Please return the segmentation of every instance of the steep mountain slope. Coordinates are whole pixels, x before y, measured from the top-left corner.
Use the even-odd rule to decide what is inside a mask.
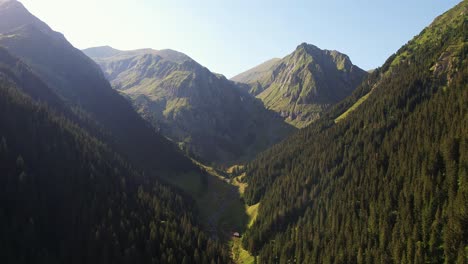
[[[24,92],[37,101],[44,102],[55,107],[59,112],[64,113],[69,112],[69,111],[64,102],[39,79],[36,75],[32,73],[29,67],[19,59],[13,56],[4,48],[0,47],[0,76],[4,79],[17,84]]]
[[[273,72],[276,67],[281,63],[281,59],[277,58],[274,58],[263,63],[230,79],[233,81],[246,84],[251,84],[251,86],[245,86],[248,88],[247,91],[255,96],[262,92],[264,88],[262,85],[271,81]]]
[[[288,123],[300,128],[304,127],[321,116],[324,110],[344,99],[360,84],[367,73],[351,63],[349,57],[336,51],[322,50],[312,45],[303,43],[291,54],[280,60],[271,60],[231,79],[240,83],[249,84],[242,87],[263,101],[266,107],[281,114]]]
[[[375,70],[350,98],[337,106],[317,122],[264,153],[248,165],[246,170],[248,187],[245,192],[245,199],[250,204],[260,203],[256,221],[244,238],[244,244],[252,251],[259,254],[261,263],[466,263],[468,246],[468,91],[468,45],[466,37],[468,2],[464,1],[438,18],[418,36],[404,46],[380,68]],[[368,98],[336,124],[335,119],[364,96]]]
[[[114,91],[96,64],[80,51],[76,49],[59,33],[53,31],[45,24],[28,12],[20,2],[11,0],[0,3],[0,46],[6,48],[10,53],[24,61],[39,78],[49,87],[68,105],[74,108],[78,108],[95,120],[111,135],[106,142],[114,147],[121,154],[129,157],[134,164],[149,170],[165,170],[174,171],[191,168],[191,162],[183,157],[171,143],[161,136],[155,133],[153,128],[137,114],[127,100]]]
[[[25,94],[29,96],[33,99],[47,105],[50,108],[59,113],[85,130],[92,135],[104,142],[110,143],[114,142],[110,138],[110,136],[101,125],[84,112],[77,108],[72,108],[67,104],[55,93],[38,77],[37,77],[27,65],[19,59],[13,56],[4,48],[0,47],[0,77],[14,84]]]
[[[3,64],[0,71],[0,239],[2,263],[129,263],[129,261],[141,263],[203,263],[214,260],[220,263],[228,263],[228,254],[220,244],[210,240],[195,224],[194,216],[191,212],[192,203],[178,193],[152,179],[148,180],[128,166],[126,162],[102,143],[63,115],[48,107],[43,100],[40,104],[20,91],[34,88],[36,94],[53,94],[48,88],[42,85],[26,88],[18,87]]]
[[[0,16],[1,20],[0,27],[0,32],[7,32],[12,29],[20,27],[27,24],[34,24],[36,27],[45,32],[52,33],[52,31],[49,26],[35,17],[31,16],[28,12],[24,12],[24,8],[18,1],[14,0],[0,0]]]
[[[294,129],[288,125],[275,113],[264,109],[260,101],[241,91],[223,76],[214,74],[184,54],[170,50],[159,51],[151,50],[122,51],[110,50],[107,46],[84,51],[98,63],[114,87],[130,98],[136,109],[164,135],[179,143],[187,152],[206,162],[229,163],[249,158],[282,139]]]

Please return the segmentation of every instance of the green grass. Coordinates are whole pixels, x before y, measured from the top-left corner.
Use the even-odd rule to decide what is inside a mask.
[[[243,197],[244,192],[247,185],[243,180],[245,176],[245,173],[241,175],[237,177],[236,177],[232,180],[232,184],[238,188],[238,191],[241,197]]]
[[[278,65],[282,61],[278,57],[265,62],[251,69],[232,78],[231,80],[238,82],[245,83],[252,85],[254,85],[258,82],[263,85],[271,79],[272,72]]]
[[[174,114],[176,114],[182,110],[180,109],[185,109],[190,110],[191,106],[187,98],[175,98],[177,99],[169,100],[167,101],[166,108],[163,112],[163,114],[166,118],[171,115]]]
[[[251,264],[255,263],[255,260],[253,256],[247,251],[242,247],[242,240],[239,238],[233,238],[231,242],[230,243],[231,245],[232,257],[235,263],[240,264]]]
[[[241,200],[237,187],[230,184],[228,179],[224,177],[224,173],[213,168],[204,165],[195,161],[194,162],[209,173],[205,176],[192,173],[193,174],[175,175],[170,177],[166,177],[167,181],[185,191],[195,200],[199,214],[200,222],[215,235],[219,236],[219,238],[226,241],[230,239],[232,231],[243,233],[247,227],[249,220],[244,204]]]
[[[257,203],[257,204],[250,206],[245,205],[245,210],[248,216],[248,226],[246,227],[250,228],[253,224],[256,219],[258,214],[258,210],[260,203]],[[238,187],[239,195],[242,197],[247,186],[247,182],[246,184],[243,179],[246,177],[245,173],[243,173],[243,174],[233,179],[232,182],[233,185]]]
[[[217,169],[203,164],[194,159],[191,160],[200,167],[207,171],[210,175],[217,177],[218,179],[226,181],[227,179],[227,174],[223,171]],[[228,171],[227,173],[231,173],[232,172],[232,168],[230,168],[231,170],[231,172]]]
[[[247,214],[249,217],[249,222],[248,227],[250,228],[252,226],[256,219],[258,214],[258,210],[260,203],[258,203],[256,204],[251,206],[247,206],[246,208]]]
[[[166,180],[190,194],[196,203],[201,223],[213,234],[218,236],[222,240],[229,244],[234,262],[238,264],[250,263],[254,263],[254,258],[248,251],[243,248],[241,238],[232,237],[232,232],[240,232],[241,236],[254,222],[257,216],[259,204],[251,206],[246,206],[241,199],[244,189],[248,186],[243,181],[244,174],[237,177],[231,180],[227,178],[227,175],[232,172],[235,166],[229,168],[227,172],[221,171],[193,160],[193,162],[206,171],[209,175],[204,175],[194,173],[168,176]]]
[[[404,52],[400,54],[396,57],[395,58],[392,62],[391,65],[391,67],[394,67],[398,65],[403,61],[409,56],[409,52],[407,51]]]
[[[372,92],[372,91],[362,97],[352,106],[345,112],[337,118],[335,119],[335,123],[337,123],[344,119],[352,112],[358,108],[362,103],[366,101]]]

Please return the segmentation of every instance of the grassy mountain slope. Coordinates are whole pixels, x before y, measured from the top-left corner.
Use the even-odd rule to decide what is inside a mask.
[[[205,162],[228,163],[241,160],[245,160],[282,139],[294,129],[288,125],[275,113],[264,109],[261,103],[250,95],[239,90],[233,82],[229,81],[223,76],[214,74],[184,54],[170,50],[157,51],[153,50],[119,51],[109,52],[107,46],[83,51],[89,55],[93,56],[115,88],[131,99],[136,109],[164,135],[175,141],[190,154]],[[106,54],[112,54],[109,58]]]
[[[59,33],[53,31],[46,25],[27,11],[21,3],[12,0],[0,5],[0,24],[2,25],[0,33],[0,46],[5,48],[16,57],[20,58],[31,70],[37,76],[70,107],[77,108],[84,112],[102,126],[110,136],[108,143],[112,142],[113,147],[121,154],[129,157],[131,161],[137,165],[150,170],[167,170],[174,171],[194,167],[188,159],[184,158],[172,144],[163,137],[154,132],[154,129],[137,114],[127,100],[114,91],[96,64],[80,51],[76,49]]]
[[[349,57],[336,51],[322,50],[312,45],[303,43],[291,54],[280,60],[271,60],[233,78],[234,81],[247,84],[248,86],[240,86],[261,99],[267,108],[279,113],[289,123],[300,128],[304,127],[321,116],[326,109],[342,100],[351,93],[361,82],[367,73],[351,63]]]
[[[274,77],[273,74],[274,69],[281,63],[281,59],[277,58],[274,58],[263,63],[247,71],[236,76],[230,79],[235,82],[247,84],[252,84],[247,86],[246,87],[248,92],[256,96],[263,91],[263,86],[261,85],[272,81]]]
[[[353,95],[339,104],[317,122],[261,155],[247,166],[247,187],[244,197],[249,204],[260,202],[257,219],[242,242],[252,251],[259,254],[261,263],[285,263],[295,261],[299,263],[466,263],[468,246],[468,140],[468,89],[468,46],[466,37],[468,2],[464,1],[438,18],[418,36],[404,46],[380,68],[374,71]],[[334,120],[364,97],[368,97],[337,124]]]

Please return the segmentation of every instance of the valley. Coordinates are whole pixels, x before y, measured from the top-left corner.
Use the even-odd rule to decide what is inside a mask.
[[[195,199],[196,205],[199,212],[199,219],[204,227],[214,239],[219,239],[228,245],[231,250],[231,255],[236,263],[254,263],[254,258],[242,245],[241,238],[246,231],[253,223],[257,215],[259,204],[248,206],[243,202],[243,193],[247,184],[241,181],[246,175],[235,176],[232,169],[238,166],[233,166],[224,171],[209,167],[193,160],[206,174],[202,175],[186,175],[168,176],[168,182],[180,188],[189,194]],[[239,233],[241,237],[235,237],[233,233]]]
[[[323,49],[291,37],[304,31],[287,28],[286,35],[279,24],[258,22],[264,29],[245,35],[235,36],[237,21],[228,24],[206,22],[213,15],[203,2],[186,9],[166,3],[142,1],[127,8],[144,7],[151,15],[141,11],[136,15],[123,10],[125,26],[102,23],[111,37],[88,42],[92,48],[78,49],[66,37],[30,12],[24,5],[39,7],[27,1],[0,0],[0,254],[2,263],[10,264],[126,264],[130,263],[209,264],[305,263],[368,264],[378,263],[467,264],[468,258],[468,0],[460,1],[426,25],[375,69],[367,72],[356,65],[371,52],[360,37],[346,35],[345,41],[329,46],[352,52],[354,64],[348,55],[334,49]],[[127,47],[152,45],[169,31],[183,51],[205,48],[189,37],[203,28],[198,23],[206,23],[211,29],[210,34],[196,36],[213,42],[220,32],[228,32],[210,53],[194,52],[194,57],[172,49],[120,49],[95,44],[105,41]],[[197,61],[228,67],[251,56],[264,63],[229,78],[211,70]],[[281,41],[262,41],[262,52],[255,52],[254,42],[270,30],[284,33],[283,41],[294,42],[296,49],[290,49]],[[241,16],[260,9],[252,2],[248,9],[235,10],[220,1],[217,11]],[[283,20],[275,17],[274,21],[303,30],[314,28],[305,23],[296,23],[295,16]],[[229,42],[235,42],[244,49],[242,58],[223,59],[224,53],[234,52]],[[321,31],[325,38],[314,35],[320,45],[341,37],[334,31]],[[285,55],[275,59],[270,52],[277,44]],[[113,5],[100,10],[111,22]],[[357,21],[335,24],[335,31]],[[157,24],[158,17],[152,13],[161,15],[169,23]],[[94,10],[88,9],[85,18],[91,20]],[[55,10],[49,16],[60,21]],[[170,30],[171,23],[178,24],[177,30]],[[375,27],[386,24],[375,19]],[[77,24],[84,32],[93,30]],[[396,22],[397,31],[405,31]],[[137,27],[143,21],[150,25]]]

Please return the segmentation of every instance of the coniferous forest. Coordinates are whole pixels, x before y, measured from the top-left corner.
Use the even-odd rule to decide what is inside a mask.
[[[191,201],[183,195],[157,182],[144,177],[108,147],[44,104],[34,102],[31,98],[21,93],[13,84],[2,81],[0,88],[0,126],[1,130],[0,157],[1,178],[0,243],[4,263],[203,263],[209,263],[212,259],[217,263],[227,263],[228,255],[220,244],[211,240],[195,223]]]
[[[73,47],[62,35],[34,16],[17,0],[0,0],[0,260],[6,264],[58,263],[206,263],[210,264],[233,263],[310,263],[371,264],[375,263],[468,264],[468,1],[464,0],[437,18],[418,35],[404,45],[379,68],[367,72],[352,64],[348,56],[337,51],[323,50],[305,43],[283,59],[273,59],[231,79],[211,72],[186,55],[172,50],[150,50],[122,51],[108,47],[93,48],[83,52]]]
[[[467,2],[466,1],[437,19],[433,24],[397,52],[380,68],[373,72],[352,97],[336,107],[324,118],[261,155],[246,167],[248,185],[245,198],[248,204],[260,203],[259,216],[243,241],[247,248],[259,254],[261,261],[268,263],[466,263],[468,246],[468,136],[467,43]],[[369,93],[369,97],[360,107],[343,120],[336,119],[357,99]]]

